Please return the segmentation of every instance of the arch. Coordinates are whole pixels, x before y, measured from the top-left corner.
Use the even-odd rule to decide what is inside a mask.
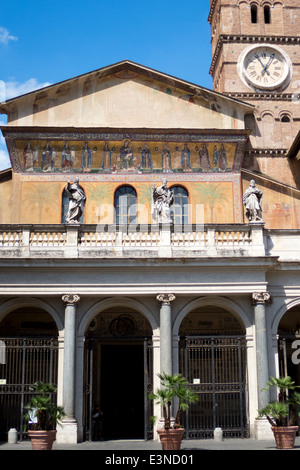
[[[35,298],[27,297],[29,298],[15,298],[3,303],[0,307],[0,322],[10,313],[14,312],[13,311],[23,307],[32,307],[39,308],[45,311],[51,315],[55,322],[58,329],[59,334],[63,330],[64,326],[63,322],[61,318],[55,308],[48,303],[43,300]]]
[[[277,333],[280,321],[286,312],[296,306],[300,306],[300,297],[298,297],[294,299],[289,301],[285,304],[281,306],[275,315],[272,322],[271,327],[272,335],[277,335]]]
[[[182,321],[186,315],[197,308],[208,306],[213,306],[220,307],[227,310],[231,313],[237,318],[242,321],[245,329],[252,328],[252,324],[245,311],[238,304],[231,300],[223,297],[210,297],[206,296],[208,297],[203,297],[193,300],[184,306],[178,313],[174,322],[173,327],[173,334],[178,336],[179,329]]]
[[[284,123],[291,122],[292,120],[292,116],[291,112],[286,110],[282,110],[279,115],[279,117],[280,121]]]
[[[251,23],[256,24],[258,20],[258,9],[257,4],[253,3],[250,6],[251,22]]]
[[[83,337],[86,333],[86,331],[92,319],[97,315],[107,309],[114,307],[125,307],[130,308],[145,316],[149,322],[153,331],[158,328],[158,323],[150,309],[141,302],[132,298],[122,297],[116,298],[112,297],[100,301],[95,304],[87,310],[80,323],[78,329],[78,335]]]
[[[264,15],[264,20],[265,24],[271,24],[271,8],[269,4],[265,4],[263,7]]]
[[[115,190],[114,197],[115,220],[116,224],[126,224],[137,223],[137,194],[136,190],[133,186],[125,184],[120,186]]]
[[[174,202],[171,207],[170,212],[171,218],[174,224],[189,224],[189,193],[186,187],[182,185],[174,185],[169,188],[173,190],[174,196]]]

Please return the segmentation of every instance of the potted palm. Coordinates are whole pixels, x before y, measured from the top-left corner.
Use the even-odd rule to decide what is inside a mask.
[[[300,399],[300,394],[294,390],[299,387],[293,382],[290,376],[285,377],[275,378],[271,377],[264,390],[267,390],[274,385],[278,390],[278,399],[270,403],[265,407],[259,411],[259,417],[265,416],[271,425],[275,439],[276,445],[278,449],[289,449],[294,447],[295,438],[299,427],[297,424],[297,419],[299,415]]]
[[[162,407],[162,411],[164,424],[163,428],[157,430],[160,437],[162,448],[164,450],[180,450],[182,438],[184,433],[184,429],[181,425],[181,419],[182,411],[186,410],[189,406],[189,404],[195,402],[198,398],[197,394],[188,388],[188,381],[180,374],[169,375],[165,373],[161,374],[157,374],[161,382],[161,388],[157,389],[156,393],[151,393],[148,397]],[[175,416],[175,420],[172,421],[171,414],[175,400],[177,403],[177,412]]]
[[[56,431],[55,427],[57,422],[65,415],[63,408],[56,405],[51,399],[51,394],[55,393],[56,389],[54,385],[50,383],[45,383],[38,381],[29,389],[34,392],[34,393],[26,407],[27,412],[26,413],[25,418],[30,425],[30,429],[28,430],[28,434],[31,440],[33,450],[51,450],[56,436]]]

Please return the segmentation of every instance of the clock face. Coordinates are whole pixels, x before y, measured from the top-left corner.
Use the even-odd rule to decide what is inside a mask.
[[[256,47],[247,53],[244,60],[244,76],[249,83],[256,88],[274,89],[280,86],[286,80],[289,73],[289,67],[286,58],[281,52],[274,48],[268,47]]]

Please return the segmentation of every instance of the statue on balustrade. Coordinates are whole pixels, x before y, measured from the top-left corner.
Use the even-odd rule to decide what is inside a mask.
[[[86,201],[86,197],[84,191],[79,185],[79,180],[78,176],[72,184],[68,181],[67,185],[65,190],[69,198],[69,203],[68,212],[66,218],[66,222],[70,224],[75,224],[80,223],[80,219],[83,214],[84,210],[84,206]]]
[[[263,192],[257,188],[256,188],[254,180],[251,180],[248,188],[245,192],[243,196],[243,201],[246,211],[246,215],[250,223],[251,222],[263,222],[262,217],[262,209],[261,204]]]
[[[152,189],[152,216],[155,221],[159,223],[172,223],[170,215],[170,208],[174,201],[174,195],[172,190],[167,187],[167,180],[164,178],[161,186],[155,188],[154,183]]]

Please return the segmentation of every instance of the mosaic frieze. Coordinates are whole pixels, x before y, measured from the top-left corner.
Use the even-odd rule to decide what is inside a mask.
[[[72,172],[95,173],[180,173],[231,172],[237,144],[230,143],[226,144],[215,142],[193,144],[189,143],[159,142],[134,142],[126,139],[122,142],[113,141],[107,142],[88,141],[82,142],[67,141],[63,142],[48,141],[42,142],[33,140],[16,142],[17,151],[20,162],[21,172],[59,172],[68,173]]]

